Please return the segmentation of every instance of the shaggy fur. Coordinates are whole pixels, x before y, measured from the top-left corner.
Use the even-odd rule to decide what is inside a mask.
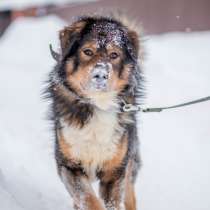
[[[134,112],[126,113],[122,111],[122,107],[125,102],[136,104],[142,95],[141,90],[142,77],[138,61],[139,53],[139,38],[137,33],[116,19],[103,17],[81,17],[71,25],[66,27],[60,31],[60,37],[61,51],[59,55],[57,53],[57,64],[50,74],[48,83],[47,96],[52,100],[51,111],[51,118],[54,124],[55,142],[55,155],[59,174],[68,191],[73,199],[75,209],[100,210],[120,210],[124,207],[128,210],[136,210],[134,184],[140,164],[137,132],[136,117]],[[93,86],[92,77],[93,72],[105,69],[105,65],[108,73],[107,77],[102,78],[107,82],[105,88],[97,87]],[[101,199],[97,198],[91,186],[91,181],[99,178],[100,184],[100,195]]]

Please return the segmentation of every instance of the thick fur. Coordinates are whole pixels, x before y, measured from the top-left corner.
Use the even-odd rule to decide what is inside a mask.
[[[137,33],[116,19],[103,17],[81,17],[71,25],[66,27],[60,31],[60,38],[61,50],[57,64],[51,73],[49,78],[47,91],[47,97],[52,100],[51,113],[51,117],[54,126],[55,140],[55,155],[59,174],[62,180],[74,201],[74,209],[101,210],[120,210],[124,207],[128,210],[136,210],[134,184],[140,164],[136,119],[135,112],[125,113],[122,110],[123,102],[135,104],[142,95],[141,89],[142,85],[142,80],[141,73],[138,61],[139,55],[139,51],[141,47]],[[105,91],[96,91],[90,88],[89,78],[92,70],[97,63],[103,61],[109,63],[110,73],[108,84],[109,88]],[[101,199],[97,198],[91,186],[90,182],[98,178],[100,182],[100,193]],[[84,49],[92,49],[85,53]]]

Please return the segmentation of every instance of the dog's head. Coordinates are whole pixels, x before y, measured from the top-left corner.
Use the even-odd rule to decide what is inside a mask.
[[[66,27],[60,31],[61,57],[61,62],[63,67],[59,70],[59,75],[64,80],[64,84],[71,90],[72,90],[81,97],[90,99],[98,108],[106,109],[115,104],[117,98],[122,92],[129,91],[134,88],[136,82],[135,80],[137,61],[139,46],[138,36],[136,32],[128,29],[128,28],[117,21],[109,18],[99,17],[84,17],[75,22],[70,26]]]

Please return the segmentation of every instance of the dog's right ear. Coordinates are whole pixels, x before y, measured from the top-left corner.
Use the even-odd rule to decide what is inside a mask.
[[[74,44],[74,43],[80,36],[80,34],[83,28],[85,27],[86,23],[86,22],[82,20],[74,23],[70,26],[66,27],[62,30],[59,33],[60,42],[62,54],[62,57],[65,57],[67,53],[71,50],[71,48]]]

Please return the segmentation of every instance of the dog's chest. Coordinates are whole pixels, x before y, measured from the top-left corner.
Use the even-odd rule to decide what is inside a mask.
[[[69,146],[69,154],[72,158],[81,162],[84,168],[89,176],[94,176],[95,172],[98,168],[102,167],[104,162],[112,159],[116,152],[117,148],[117,143],[118,143],[123,131],[120,127],[118,123],[117,114],[98,110],[94,114],[90,121],[82,128],[77,128],[72,126],[68,126],[64,123],[62,130],[63,135],[66,142]]]

